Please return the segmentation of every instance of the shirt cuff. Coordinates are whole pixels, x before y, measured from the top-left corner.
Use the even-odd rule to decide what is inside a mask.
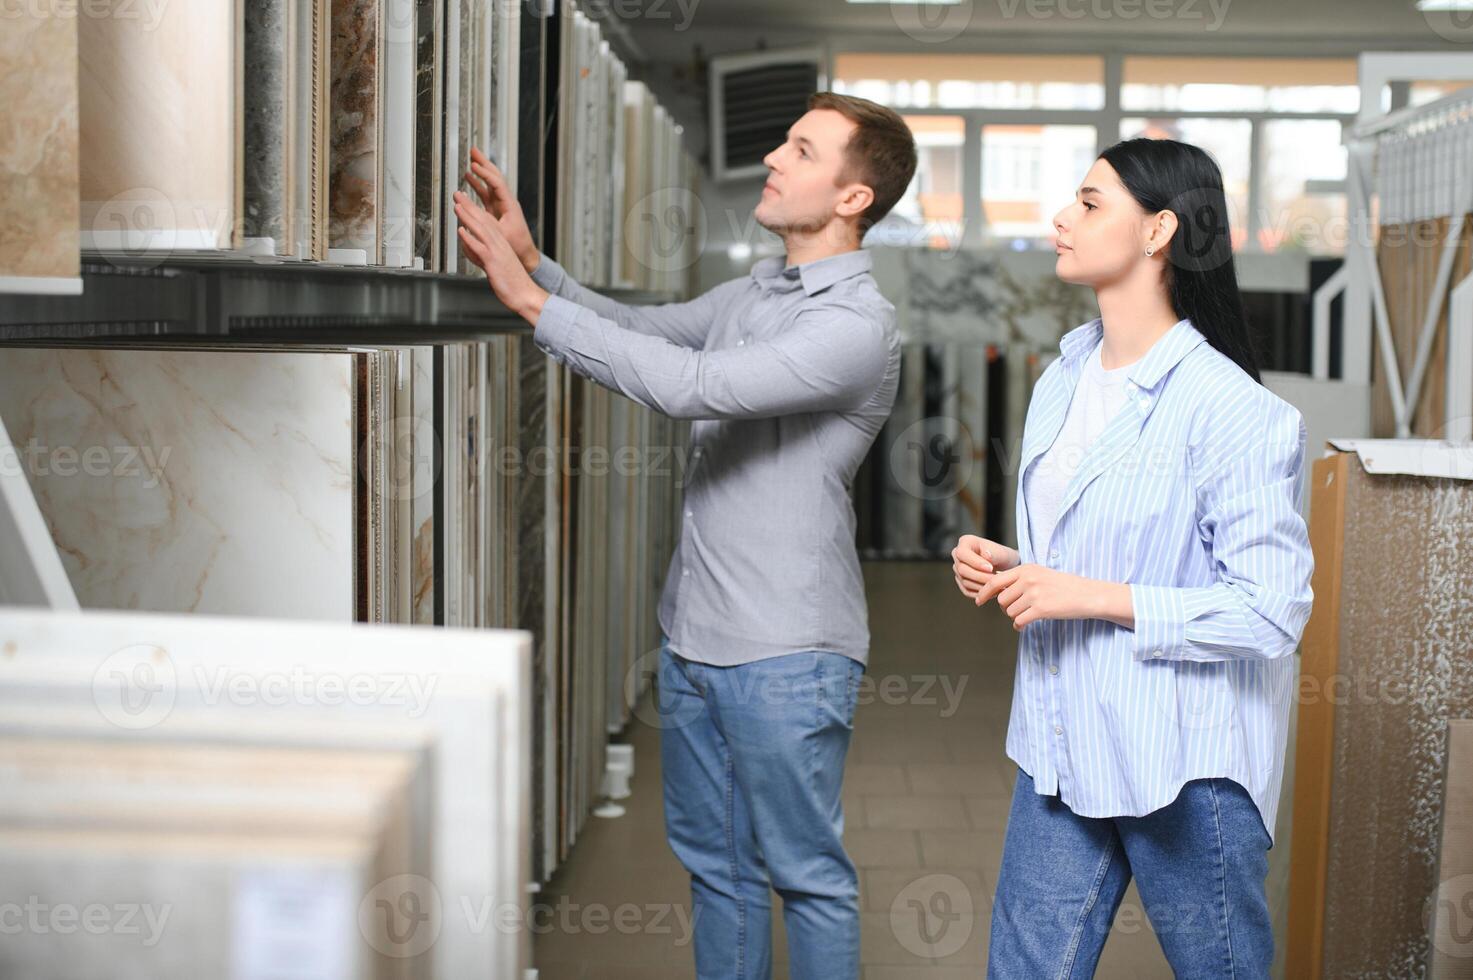
[[[1183,590],[1173,587],[1130,584],[1134,620],[1133,658],[1138,661],[1158,659],[1179,659],[1185,639],[1186,612]]]
[[[545,254],[540,254],[540,262],[531,274],[531,278],[542,288],[550,293],[556,293],[563,280],[565,273],[561,266]]]
[[[545,302],[536,323],[533,338],[538,347],[551,355],[561,363],[564,359],[564,352],[571,338],[575,319],[583,308],[557,295],[550,295]]]

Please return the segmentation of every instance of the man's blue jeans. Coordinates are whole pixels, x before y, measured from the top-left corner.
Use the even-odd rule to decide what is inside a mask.
[[[770,887],[782,897],[792,980],[856,980],[859,974],[860,927],[857,873],[843,847],[842,779],[863,664],[839,654],[814,652],[786,655],[737,666],[717,667],[681,658],[662,645],[657,683],[667,841],[690,875],[696,968],[699,980],[768,980],[772,972]]]
[[[992,914],[988,978],[1092,978],[1120,902],[1134,876],[1145,910],[1175,976],[1184,980],[1257,980],[1268,977],[1273,955],[1273,938],[1264,885],[1270,841],[1259,812],[1246,790],[1234,780],[1219,778],[1190,780],[1171,804],[1142,817],[1089,818],[1075,815],[1057,796],[1037,795],[1030,775],[1018,771]]]

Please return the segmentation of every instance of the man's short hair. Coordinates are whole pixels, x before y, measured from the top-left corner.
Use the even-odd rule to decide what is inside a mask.
[[[840,182],[857,181],[870,187],[874,194],[873,203],[860,215],[859,228],[861,235],[887,215],[904,194],[914,175],[917,164],[917,150],[912,132],[901,116],[892,109],[866,99],[832,92],[820,92],[809,97],[808,110],[825,109],[837,111],[857,125],[845,147],[845,163]]]

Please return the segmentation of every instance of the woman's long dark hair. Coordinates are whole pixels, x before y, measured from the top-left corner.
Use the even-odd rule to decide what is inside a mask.
[[[1179,225],[1168,246],[1166,284],[1176,316],[1189,319],[1211,345],[1238,365],[1255,380],[1262,383],[1242,304],[1233,261],[1227,206],[1220,169],[1207,153],[1194,145],[1172,140],[1137,138],[1118,142],[1099,155],[1113,167],[1126,189],[1149,215],[1166,209],[1176,214]]]

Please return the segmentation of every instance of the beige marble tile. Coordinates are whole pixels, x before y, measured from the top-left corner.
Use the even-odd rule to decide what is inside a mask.
[[[236,0],[191,0],[187,3],[134,4],[129,16],[77,16],[80,72],[81,222],[83,245],[128,254],[186,249],[216,250],[240,246],[243,187],[238,168],[241,152],[239,86],[242,70],[238,49],[242,27]]]
[[[76,19],[36,13],[33,5],[6,14],[0,37],[0,121],[0,292],[79,291],[79,158],[77,55]]]
[[[0,409],[83,607],[351,620],[354,607],[354,460],[352,354],[244,351],[49,349],[8,349],[0,360]]]

